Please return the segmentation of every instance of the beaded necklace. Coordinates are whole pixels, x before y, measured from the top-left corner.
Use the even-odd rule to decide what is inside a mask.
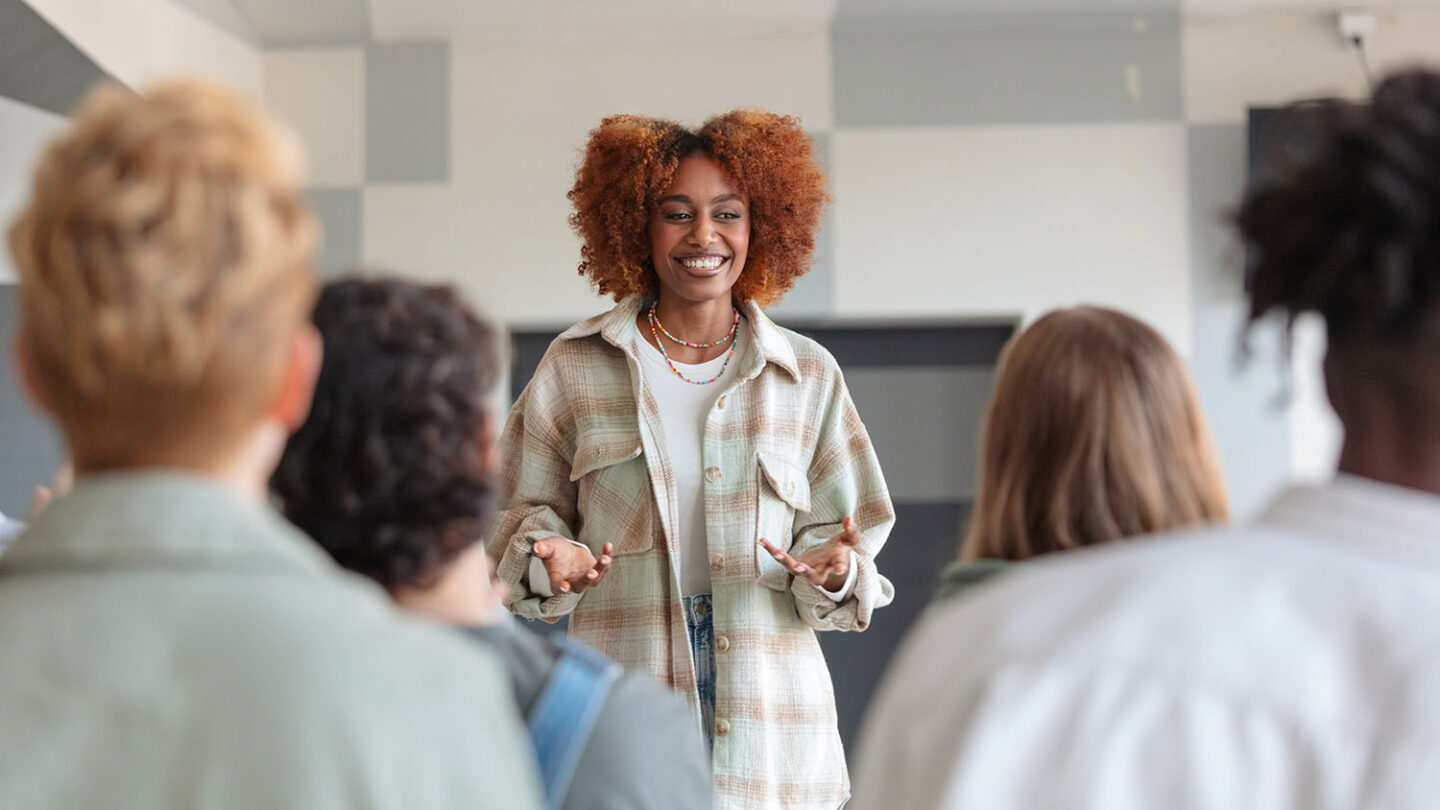
[[[698,385],[710,384],[720,379],[724,374],[735,352],[740,321],[740,313],[735,309],[731,329],[725,337],[710,343],[695,343],[682,340],[672,335],[660,324],[653,303],[648,312],[648,322],[656,345],[671,371],[683,381]],[[731,344],[719,371],[715,376],[707,380],[694,380],[685,376],[670,358],[660,337],[660,333],[674,342],[692,348],[709,348],[720,345],[729,340]]]

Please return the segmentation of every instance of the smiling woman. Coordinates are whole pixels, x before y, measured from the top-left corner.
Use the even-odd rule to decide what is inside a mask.
[[[810,140],[795,119],[759,111],[736,111],[713,118],[693,132],[670,121],[630,116],[610,116],[593,133],[572,191],[572,225],[583,241],[579,272],[618,302],[613,310],[572,327],[553,343],[514,408],[502,441],[506,505],[488,544],[517,614],[552,621],[570,614],[570,632],[629,667],[646,671],[687,697],[712,744],[717,808],[834,808],[849,798],[832,685],[814,630],[863,630],[894,591],[873,563],[894,522],[893,508],[871,444],[833,358],[818,344],[770,322],[761,308],[779,300],[811,266],[815,233],[827,195]]]

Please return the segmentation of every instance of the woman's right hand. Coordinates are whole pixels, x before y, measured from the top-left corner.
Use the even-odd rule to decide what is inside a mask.
[[[550,580],[552,593],[582,593],[589,588],[599,585],[612,565],[613,544],[605,543],[598,561],[588,548],[556,536],[535,542],[533,549],[534,556],[542,561]]]

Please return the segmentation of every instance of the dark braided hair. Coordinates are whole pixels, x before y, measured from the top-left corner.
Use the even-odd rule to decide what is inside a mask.
[[[1235,220],[1251,258],[1249,319],[1253,323],[1275,309],[1285,314],[1288,330],[1297,315],[1312,310],[1324,316],[1331,342],[1357,336],[1403,341],[1429,333],[1440,319],[1440,74],[1422,69],[1392,74],[1375,91],[1369,104],[1332,100],[1297,105],[1280,121],[1280,135],[1289,135],[1288,149],[1279,153],[1275,178],[1256,187],[1245,199]]]
[[[496,386],[504,367],[502,332],[470,311],[452,288],[388,280],[351,279],[325,285],[313,315],[324,341],[324,359],[309,419],[290,440],[271,483],[286,516],[319,543],[340,565],[374,579],[387,588],[429,585],[455,556],[480,539],[492,506],[494,487],[489,473],[482,468],[481,438],[486,416],[483,400]]]

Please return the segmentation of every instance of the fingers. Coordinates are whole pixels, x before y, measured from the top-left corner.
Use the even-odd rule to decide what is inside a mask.
[[[763,538],[759,538],[759,542],[772,556],[778,562],[794,575],[801,577],[817,584],[823,583],[828,575],[814,566],[802,560],[795,558],[771,544]]]
[[[34,522],[39,516],[49,505],[53,498],[53,494],[50,488],[43,486],[36,486],[32,494],[32,499],[27,512],[27,521]]]
[[[563,583],[565,587],[562,592],[579,594],[601,583],[612,566],[613,562],[613,544],[607,542],[602,548],[601,556],[595,563],[595,565],[573,581]]]
[[[855,527],[853,518],[846,516],[842,522],[842,531],[834,537],[841,544],[848,547],[853,547],[858,545],[862,539],[860,531]]]

